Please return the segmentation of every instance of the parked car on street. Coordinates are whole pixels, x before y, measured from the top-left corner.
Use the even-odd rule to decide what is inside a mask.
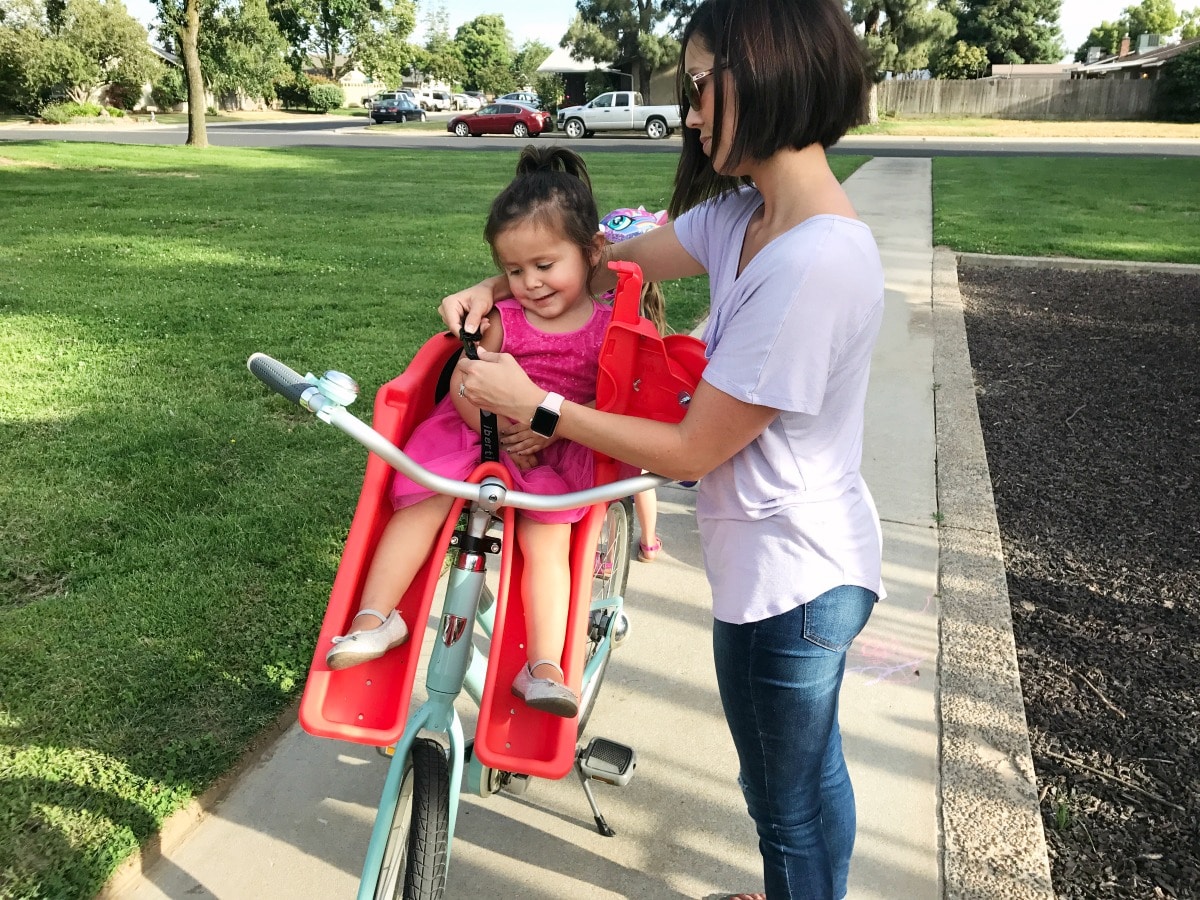
[[[368,114],[375,124],[390,122],[425,121],[427,117],[426,113],[410,99],[406,97],[390,98],[373,102]]]
[[[652,139],[666,138],[682,125],[679,106],[674,104],[651,106],[643,105],[641,93],[628,91],[615,91],[602,94],[584,105],[568,107],[558,111],[558,127],[570,138],[586,137],[597,131],[628,130],[642,130]]]
[[[408,89],[395,89],[378,93],[362,103],[367,110],[371,109],[374,103],[387,99],[398,99],[404,97],[415,102],[414,94]]]
[[[450,110],[453,105],[453,97],[450,91],[429,89],[417,91],[415,100],[423,109],[435,111],[443,111]]]
[[[528,91],[516,91],[501,96],[496,99],[499,101],[515,101],[527,104],[539,109],[541,108],[541,102],[538,94]]]
[[[453,116],[447,124],[447,130],[462,137],[486,134],[512,134],[518,137],[529,137],[553,130],[553,120],[550,114],[523,103],[511,102],[496,102],[485,106],[476,112]]]
[[[452,107],[455,111],[462,110],[472,111],[481,108],[484,103],[478,98],[466,93],[455,93],[452,98]]]

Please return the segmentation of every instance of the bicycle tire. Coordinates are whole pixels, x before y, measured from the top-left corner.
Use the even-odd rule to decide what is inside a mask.
[[[598,540],[592,592],[592,604],[616,596],[624,596],[627,586],[633,543],[633,498],[624,498],[609,504]],[[582,736],[606,674],[610,654],[605,654],[593,679],[583,686],[578,723],[578,735]],[[585,667],[599,651],[601,637],[590,624],[584,659]]]
[[[408,757],[375,892],[376,900],[441,900],[444,894],[447,866],[447,846],[449,830],[449,767],[445,752],[438,742],[422,738],[415,741]]]

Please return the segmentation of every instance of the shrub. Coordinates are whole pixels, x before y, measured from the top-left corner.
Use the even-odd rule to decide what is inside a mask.
[[[313,109],[322,113],[326,113],[331,110],[339,108],[344,104],[344,91],[339,85],[320,83],[312,86],[309,91],[308,105]]]
[[[1179,122],[1200,122],[1200,46],[1189,50],[1172,59],[1164,66],[1158,82],[1156,96],[1156,116],[1161,119]]]
[[[125,110],[120,108],[110,106],[106,108],[110,116],[117,117],[125,117]]]
[[[40,118],[45,122],[51,124],[64,124],[70,121],[74,114],[67,108],[74,104],[56,103],[51,103],[43,107],[40,113]]]
[[[157,109],[169,111],[175,109],[187,99],[186,86],[183,73],[180,69],[171,66],[155,81],[151,94],[152,101]]]
[[[308,95],[312,82],[304,73],[289,73],[286,78],[276,82],[274,88],[276,96],[285,108],[293,108],[308,107]]]

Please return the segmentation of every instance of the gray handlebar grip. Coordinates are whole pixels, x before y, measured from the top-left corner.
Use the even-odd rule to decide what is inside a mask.
[[[299,404],[303,393],[313,386],[303,378],[303,377],[286,365],[263,353],[257,352],[248,359],[247,366],[250,372],[266,385],[290,401]]]

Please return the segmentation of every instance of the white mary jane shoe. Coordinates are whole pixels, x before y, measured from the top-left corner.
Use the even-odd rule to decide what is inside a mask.
[[[544,678],[534,677],[532,670],[545,663],[555,666],[562,673],[561,667],[552,660],[544,659],[523,666],[518,673],[511,687],[511,692],[524,700],[527,706],[565,718],[573,718],[578,714],[579,700],[575,693],[567,685]]]
[[[409,631],[404,621],[394,609],[387,617],[375,610],[363,609],[357,615],[373,615],[381,620],[381,624],[373,629],[355,632],[342,636],[336,636],[332,639],[334,646],[326,654],[326,662],[331,670],[340,670],[379,658],[389,650],[404,643],[409,638]]]

